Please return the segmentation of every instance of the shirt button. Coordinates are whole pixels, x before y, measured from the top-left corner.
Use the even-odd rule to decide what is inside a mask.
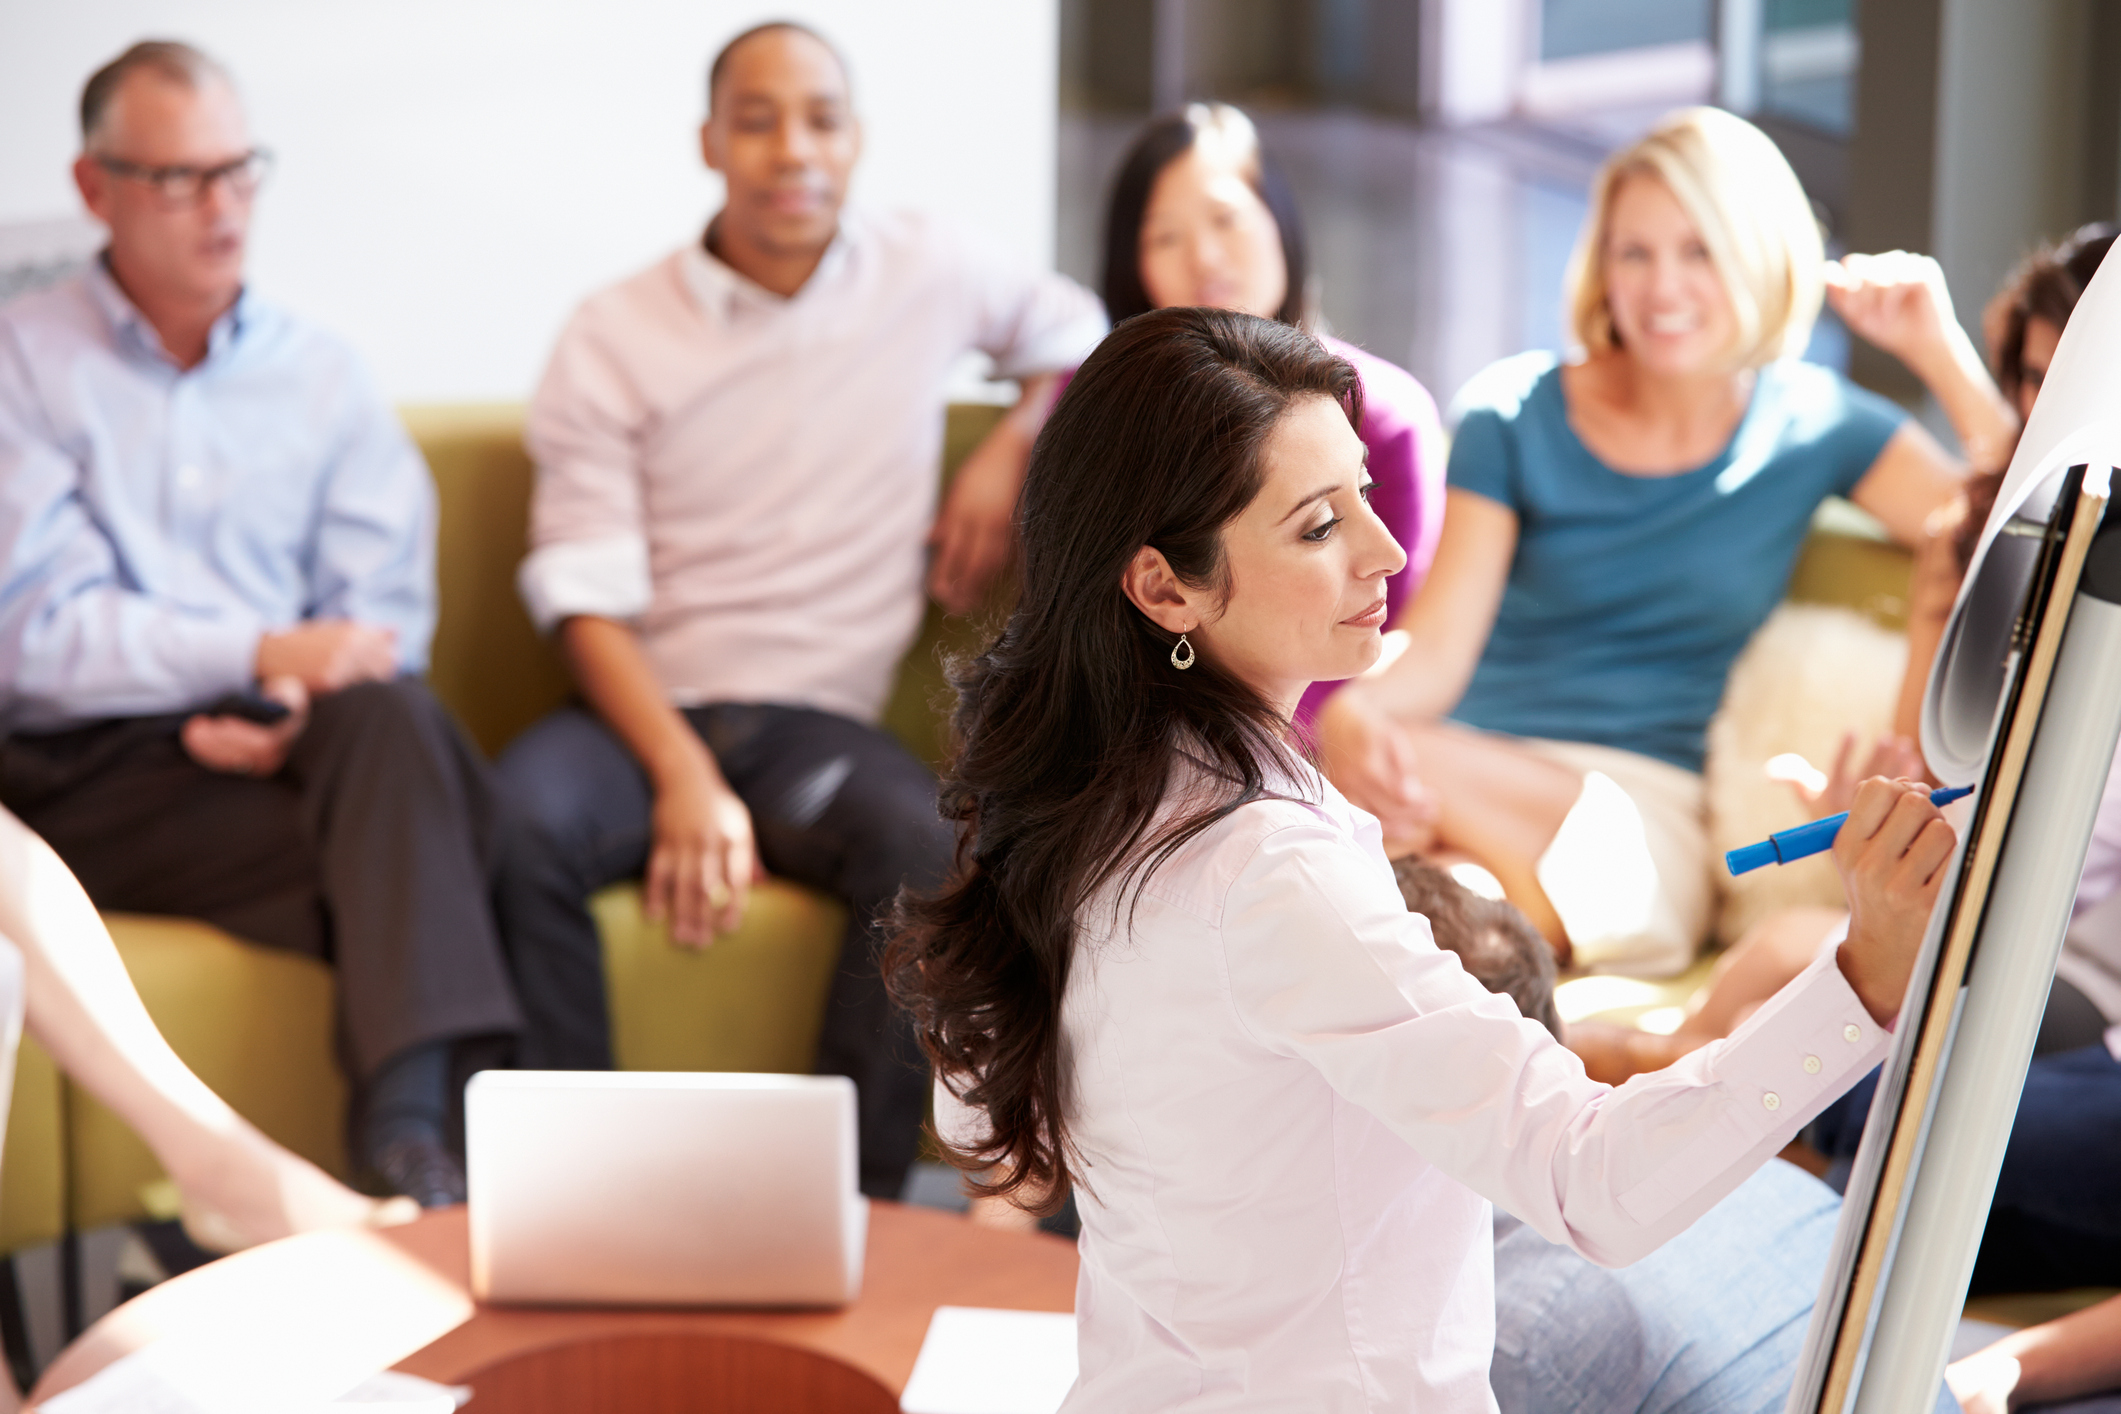
[[[1852,1044],[1858,1042],[1861,1038],[1861,1029],[1856,1025],[1852,1023],[1846,1026],[1843,1033],[1845,1040]]]
[[[1803,1069],[1809,1074],[1819,1074],[1822,1068],[1822,1063],[1817,1055],[1807,1055],[1803,1062]]]
[[[1770,1111],[1778,1110],[1781,1103],[1779,1096],[1773,1092],[1768,1092],[1763,1095],[1762,1100],[1764,1108]]]

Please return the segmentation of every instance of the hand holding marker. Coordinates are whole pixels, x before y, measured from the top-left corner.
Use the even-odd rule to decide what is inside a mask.
[[[1787,864],[1828,850],[1848,816],[1846,811],[1770,835],[1769,840],[1727,851],[1725,860],[1730,873],[1735,877],[1770,864]],[[1974,786],[1939,788],[1929,795],[1933,804],[1940,807],[1971,794]]]

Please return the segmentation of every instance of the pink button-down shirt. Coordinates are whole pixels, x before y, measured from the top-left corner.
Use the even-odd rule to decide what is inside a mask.
[[[1814,1114],[1883,1056],[1887,1039],[1826,955],[1728,1038],[1617,1089],[1589,1081],[1577,1059],[1433,944],[1426,919],[1405,910],[1372,819],[1305,768],[1302,801],[1248,804],[1187,844],[1116,914],[1109,897],[1084,910],[1064,1008],[1065,1045],[1072,1062],[1071,1132],[1083,1162],[1078,1381],[1065,1410],[1489,1411],[1493,1329],[1491,1201],[1601,1264],[1627,1264],[1681,1231],[1785,1145]],[[939,1091],[939,1118],[954,1132],[972,1117]]]
[[[947,370],[972,349],[993,355],[1001,378],[1053,371],[1078,364],[1107,328],[1098,301],[1065,278],[1023,267],[959,230],[919,215],[848,212],[833,246],[805,285],[789,299],[764,291],[694,244],[584,302],[562,334],[530,409],[527,440],[538,469],[529,554],[518,583],[541,628],[580,613],[632,622],[665,690],[679,706],[725,701],[793,703],[873,721],[922,618],[926,535],[935,516]]]

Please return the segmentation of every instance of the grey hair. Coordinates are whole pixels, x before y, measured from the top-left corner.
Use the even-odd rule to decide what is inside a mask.
[[[213,81],[232,84],[232,77],[223,65],[191,44],[168,40],[145,40],[135,43],[88,78],[81,95],[79,113],[84,147],[92,143],[99,133],[113,98],[127,77],[136,70],[149,69],[164,78],[194,89]]]

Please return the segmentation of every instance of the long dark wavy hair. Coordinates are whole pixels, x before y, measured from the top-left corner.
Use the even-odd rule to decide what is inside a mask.
[[[1305,324],[1308,269],[1306,241],[1297,203],[1286,180],[1261,147],[1254,126],[1242,111],[1222,103],[1193,103],[1178,111],[1152,118],[1135,137],[1115,177],[1106,212],[1105,249],[1101,293],[1109,316],[1115,324],[1154,308],[1140,274],[1140,235],[1155,182],[1167,166],[1206,139],[1235,149],[1243,175],[1269,211],[1279,231],[1287,275],[1286,292],[1276,318],[1289,325]]]
[[[1105,886],[1139,878],[1216,820],[1269,793],[1278,765],[1290,761],[1284,717],[1256,692],[1202,655],[1188,672],[1173,668],[1174,637],[1140,613],[1122,591],[1123,573],[1142,546],[1155,546],[1184,583],[1228,595],[1222,531],[1260,492],[1264,444],[1294,401],[1330,397],[1358,424],[1362,391],[1354,369],[1295,328],[1243,314],[1179,307],[1122,322],[1082,366],[1036,441],[1021,501],[1022,575],[1018,604],[989,648],[953,668],[955,757],[942,782],[942,812],[959,827],[954,871],[938,893],[901,896],[883,966],[893,997],[908,1009],[937,1076],[986,1120],[984,1135],[943,1155],[1031,1211],[1052,1212],[1072,1181],[1061,1017],[1080,909]],[[1159,820],[1180,759],[1208,786]]]

